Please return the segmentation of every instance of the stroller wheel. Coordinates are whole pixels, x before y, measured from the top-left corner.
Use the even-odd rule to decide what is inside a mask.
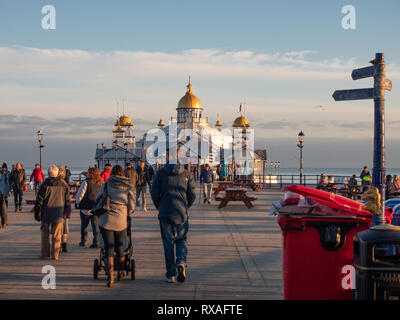
[[[93,269],[93,275],[94,279],[98,279],[99,264],[99,260],[97,259],[94,260]]]
[[[135,280],[135,260],[133,259],[131,259],[130,264],[131,270],[130,268],[131,274],[131,280]]]

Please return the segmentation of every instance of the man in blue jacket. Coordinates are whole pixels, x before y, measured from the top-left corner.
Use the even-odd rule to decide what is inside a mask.
[[[158,218],[160,223],[160,227],[164,250],[166,266],[166,273],[167,281],[173,283],[175,279],[179,282],[185,281],[186,275],[186,260],[188,252],[187,243],[187,234],[189,226],[188,219],[188,210],[195,201],[194,185],[189,173],[182,164],[170,164],[170,163],[156,173],[151,189],[151,197],[156,208],[159,212]],[[176,249],[176,259],[175,256],[175,247]]]

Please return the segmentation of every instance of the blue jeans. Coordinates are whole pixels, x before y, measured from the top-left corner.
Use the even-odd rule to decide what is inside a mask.
[[[140,205],[140,194],[142,197],[142,203],[143,209],[146,208],[146,185],[142,186],[140,186],[136,187],[136,206],[139,207]]]
[[[176,276],[177,272],[177,266],[183,263],[186,267],[186,260],[188,252],[187,243],[187,234],[189,226],[187,222],[183,224],[177,225],[171,224],[167,222],[160,221],[160,227],[164,250],[165,259],[166,267],[166,277]],[[176,256],[175,253],[175,248],[176,250]]]
[[[96,245],[98,244],[99,229],[98,222],[98,217],[93,215],[87,216],[89,215],[85,215],[81,212],[80,211],[81,225],[81,242],[85,243],[87,242],[89,221],[91,223],[93,235],[93,244]]]
[[[22,206],[23,196],[23,190],[19,190],[16,188],[13,189],[14,194],[14,198],[15,208],[20,207]]]

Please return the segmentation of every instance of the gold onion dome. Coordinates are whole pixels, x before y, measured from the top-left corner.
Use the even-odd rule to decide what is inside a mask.
[[[244,117],[241,115],[234,120],[233,127],[242,128],[246,128],[250,127],[249,121]]]
[[[219,120],[217,120],[215,124],[216,127],[221,127],[222,126],[222,122]]]
[[[187,86],[187,91],[185,95],[179,100],[177,109],[201,109],[202,107],[200,100],[193,94],[192,89],[192,85],[189,76],[189,82]]]
[[[115,126],[133,126],[132,120],[128,117],[124,115],[120,117],[115,124]]]
[[[159,128],[160,127],[164,127],[164,125],[165,125],[163,120],[161,118],[159,122],[158,123]]]
[[[117,127],[114,131],[113,129],[113,133],[115,133],[124,132],[124,131],[119,124],[117,120],[117,124],[116,125]]]

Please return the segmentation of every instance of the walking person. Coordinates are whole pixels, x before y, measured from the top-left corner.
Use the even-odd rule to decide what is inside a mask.
[[[123,276],[123,267],[125,260],[123,245],[127,236],[128,218],[135,211],[135,198],[133,192],[134,188],[129,178],[125,177],[125,172],[121,166],[115,165],[112,170],[110,178],[102,185],[96,199],[96,203],[102,196],[105,191],[110,199],[110,206],[109,211],[99,217],[99,224],[100,230],[104,243],[104,250],[107,274],[107,286],[112,287],[114,283],[114,249],[116,253],[118,273],[118,280],[121,280]]]
[[[91,211],[95,203],[96,197],[100,190],[100,188],[103,183],[98,168],[89,168],[86,180],[82,182],[82,183],[76,195],[76,207],[80,209],[81,229],[81,240],[78,246],[86,247],[87,240],[88,236],[88,229],[89,223],[91,223],[93,238],[92,245],[91,243],[90,248],[99,248],[98,242],[98,238],[100,233],[99,226],[99,217],[92,214]]]
[[[69,229],[69,220],[71,215],[72,209],[71,204],[69,204],[64,211],[63,216],[62,232],[61,247],[61,252],[68,252],[67,248],[67,244]],[[67,182],[66,181],[66,171],[65,167],[61,166],[58,166],[59,171],[58,172],[58,178],[64,183],[68,190],[69,190],[69,186]]]
[[[206,164],[204,169],[203,169],[200,177],[200,181],[203,185],[203,201],[204,203],[208,202],[209,205],[211,202],[213,184],[214,180],[214,176],[213,172],[210,168],[209,164]]]
[[[35,196],[36,196],[41,184],[42,184],[45,179],[45,177],[42,170],[39,165],[40,164],[36,164],[34,169],[32,172],[30,179],[31,183],[33,179],[34,185]]]
[[[151,184],[148,172],[145,168],[145,161],[141,159],[139,166],[136,171],[137,173],[138,178],[136,186],[136,206],[140,208],[140,196],[142,199],[142,210],[146,212],[147,211],[146,204],[146,192],[147,186]]]
[[[41,259],[45,259],[51,256],[52,260],[58,260],[60,250],[63,227],[63,220],[64,212],[70,204],[69,195],[69,191],[64,181],[61,180],[58,176],[58,166],[52,165],[48,171],[48,177],[41,186],[38,193],[35,204],[34,209],[36,221],[41,222]],[[49,238],[50,234],[52,235],[51,250]]]
[[[20,162],[18,162],[15,168],[10,175],[10,184],[12,188],[14,195],[15,212],[20,211],[22,211],[22,205],[24,188],[27,180],[26,174]]]
[[[151,190],[151,197],[156,208],[159,212],[158,216],[165,257],[166,271],[167,282],[174,283],[177,275],[177,282],[185,282],[187,265],[186,262],[188,252],[187,243],[187,234],[189,226],[188,215],[188,210],[195,201],[194,183],[190,176],[189,172],[180,164],[175,164],[169,163],[155,174]],[[170,151],[170,158],[172,153]]]
[[[136,170],[133,168],[131,163],[127,163],[126,166],[125,172],[125,176],[129,178],[133,186],[136,187],[138,179],[138,176]]]
[[[0,172],[0,192],[2,192],[4,201],[5,201],[6,206],[8,209],[8,199],[10,191],[10,173],[7,168],[7,164],[5,162],[2,164],[2,168]]]

